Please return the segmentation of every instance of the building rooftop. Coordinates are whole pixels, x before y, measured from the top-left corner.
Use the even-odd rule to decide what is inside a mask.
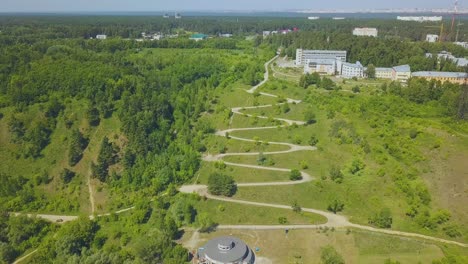
[[[306,63],[313,63],[325,65],[332,65],[336,64],[336,59],[310,59],[306,60]]]
[[[343,65],[344,66],[359,68],[363,68],[362,64],[358,61],[355,63],[350,63],[344,62]]]
[[[207,35],[203,34],[194,34],[190,37],[193,38],[207,38]]]
[[[223,236],[211,240],[207,242],[204,247],[199,250],[199,254],[203,254],[205,256],[218,263],[233,263],[238,261],[242,261],[248,263],[253,263],[255,258],[252,250],[241,240],[235,237],[229,236]]]
[[[391,68],[380,67],[376,67],[376,71],[383,72],[393,72],[393,69]]]
[[[444,72],[426,71],[422,71],[418,72],[415,72],[411,75],[414,77],[425,77],[444,78],[468,78],[468,74],[467,73],[459,72]]]
[[[397,66],[393,67],[393,71],[394,70],[397,72],[410,72],[411,70],[409,65],[399,65],[401,66]]]
[[[348,51],[332,50],[304,50],[306,49],[302,50],[307,52],[322,53],[342,53],[346,54],[347,52]]]

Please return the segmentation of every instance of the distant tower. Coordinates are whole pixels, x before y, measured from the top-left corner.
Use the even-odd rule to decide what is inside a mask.
[[[455,0],[454,9],[452,17],[451,30],[451,32],[452,34],[454,29],[456,17],[458,14],[458,0]]]

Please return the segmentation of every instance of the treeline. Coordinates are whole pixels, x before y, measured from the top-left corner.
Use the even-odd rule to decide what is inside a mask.
[[[331,19],[309,20],[305,17],[288,18],[278,17],[244,17],[240,16],[208,17],[185,17],[179,20],[165,19],[159,16],[32,16],[0,16],[0,30],[7,35],[17,36],[24,41],[30,41],[35,36],[50,38],[87,38],[94,37],[98,34],[106,34],[113,37],[132,38],[138,38],[142,32],[162,32],[166,34],[173,34],[182,29],[193,32],[199,32],[212,35],[227,33],[242,35],[251,34],[259,34],[263,31],[298,28],[303,31],[317,31],[329,33],[341,33],[351,35],[352,30],[356,27],[378,27],[380,36],[386,38],[396,38],[420,41],[425,40],[426,34],[434,34],[439,30],[427,26],[440,27],[440,23],[421,23],[382,19],[356,19],[352,18],[340,21]],[[459,27],[459,41],[467,41],[468,30],[464,27]],[[455,37],[454,31],[443,38],[454,41]],[[450,21],[444,21],[445,28],[450,28]]]

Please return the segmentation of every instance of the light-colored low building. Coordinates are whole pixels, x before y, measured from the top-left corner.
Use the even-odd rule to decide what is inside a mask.
[[[335,75],[337,71],[337,62],[336,60],[328,59],[314,59],[312,60],[308,60],[305,64],[304,69],[304,73],[310,73],[308,74],[314,73],[318,73],[322,75]]]
[[[104,40],[107,39],[107,35],[101,34],[100,34],[96,36],[96,39]]]
[[[435,22],[442,21],[442,16],[399,16],[398,15],[397,20],[406,21],[425,22]]]
[[[435,42],[439,41],[439,36],[434,34],[427,34],[426,37],[426,41],[431,43],[435,43]]]
[[[465,48],[466,49],[468,49],[468,42],[454,42],[455,45],[461,46]]]
[[[342,65],[341,72],[341,76],[344,78],[352,78],[357,77],[355,78],[360,78],[364,77],[364,70],[365,70],[361,63],[359,61],[354,64],[352,63],[343,63]]]
[[[391,68],[393,69],[392,76],[392,80],[401,82],[406,83],[411,77],[411,69],[409,65],[400,65],[402,66],[398,66]]]
[[[367,36],[376,37],[378,36],[378,32],[377,28],[370,28],[364,27],[366,28],[355,28],[353,31],[353,35],[358,36]]]
[[[198,42],[199,41],[205,40],[208,36],[204,34],[193,34],[190,38],[190,40],[194,40]]]
[[[252,249],[248,246],[241,240],[235,237],[229,236],[224,236],[213,239],[209,241],[202,247],[198,249],[197,256],[197,263],[200,264],[255,264],[255,255]]]
[[[468,75],[467,73],[459,72],[444,72],[426,71],[422,71],[420,72],[415,72],[411,75],[415,78],[423,78],[427,80],[434,80],[444,82],[449,82],[457,84],[464,84],[468,83]]]
[[[377,67],[375,70],[375,77],[378,79],[392,79],[393,75],[393,69],[391,68]]]

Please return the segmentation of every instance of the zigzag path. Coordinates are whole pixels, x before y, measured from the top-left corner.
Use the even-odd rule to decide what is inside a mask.
[[[360,225],[351,223],[346,216],[338,215],[325,211],[309,208],[302,208],[302,211],[318,214],[324,216],[327,220],[326,224],[316,225],[219,225],[217,229],[244,229],[248,230],[301,229],[315,229],[320,227],[349,228],[353,228],[392,235],[416,238],[456,245],[463,247],[468,247],[468,244],[420,234],[391,230],[375,228],[370,226]],[[210,199],[234,203],[249,205],[285,209],[292,209],[291,206],[278,204],[265,203],[242,200],[211,195],[208,193],[206,185],[184,185],[179,190],[184,193],[197,193]],[[305,125],[304,121],[291,120],[282,118],[273,118],[286,124],[279,126],[242,128],[229,129],[221,131],[217,131],[215,135],[224,137],[229,133],[237,131],[276,129],[279,127],[287,127],[295,124],[300,125]],[[300,184],[312,181],[313,177],[305,172],[301,171],[302,180],[297,181],[245,183],[237,184],[238,187],[275,186],[282,186]],[[290,149],[283,151],[265,152],[262,154],[284,154],[301,151],[315,151],[316,147],[306,146],[301,146],[283,142],[269,142],[269,144],[286,146]],[[79,216],[20,213],[12,213],[15,215],[23,215],[39,217],[54,222],[59,222],[63,223],[76,220]],[[203,160],[209,162],[221,161],[224,157],[231,156],[255,156],[260,153],[230,153],[214,155],[204,155]],[[290,169],[245,164],[228,162],[223,161],[225,165],[265,170],[289,172]],[[260,87],[269,80],[269,65],[279,57],[276,56],[265,64],[265,72],[263,81],[245,92],[253,94]],[[263,106],[245,107],[235,107],[231,109],[234,115],[245,115],[241,110],[273,107],[270,105],[261,105]],[[256,142],[254,140],[228,135],[229,139],[250,142]],[[123,213],[134,209],[134,207],[130,207],[114,212],[116,214]],[[287,102],[297,104],[301,103],[301,101],[287,98]],[[90,215],[89,218],[107,216],[111,213],[96,215]],[[279,97],[276,95],[260,92],[261,95],[271,97]],[[17,262],[35,253],[33,252],[17,260]],[[257,118],[266,119],[269,117],[261,116]]]
[[[216,228],[221,229],[242,229],[255,230],[278,229],[313,229],[321,227],[348,228],[355,228],[375,232],[393,235],[417,238],[452,244],[464,247],[468,247],[468,245],[463,243],[414,233],[383,229],[376,228],[369,226],[354,224],[350,222],[347,217],[320,210],[309,208],[302,208],[302,211],[318,214],[327,218],[327,223],[319,225],[221,225]],[[184,193],[197,193],[210,199],[234,203],[257,206],[285,209],[292,209],[291,206],[267,203],[255,202],[223,197],[211,195],[208,193],[206,185],[184,185],[179,190]],[[256,142],[255,140],[232,136],[230,133],[237,131],[253,131],[271,129],[290,126],[295,124],[300,125],[307,124],[303,121],[292,120],[281,118],[273,118],[286,124],[281,126],[259,127],[239,128],[217,131],[215,135],[235,140],[251,142]],[[305,172],[301,171],[302,180],[298,181],[243,183],[237,184],[238,187],[273,186],[279,186],[301,184],[312,181],[313,177]],[[284,154],[301,151],[315,151],[316,147],[294,145],[286,142],[268,142],[269,144],[286,146],[290,148],[284,151],[264,152],[265,155],[272,154]],[[250,152],[248,153],[229,153],[213,155],[204,155],[203,160],[209,162],[213,162],[222,161],[223,157],[234,156],[256,156],[260,154],[259,152]],[[223,161],[226,165],[256,169],[289,172],[291,169],[235,163]],[[269,66],[278,56],[264,64],[265,68],[264,80],[259,84],[245,91],[252,94],[255,93],[257,89],[269,80]],[[242,113],[241,110],[265,108],[272,107],[272,105],[261,105],[263,106],[243,107],[234,107],[230,109],[234,115],[242,115],[252,117],[252,115]],[[302,101],[288,98],[286,102],[298,104]],[[275,95],[261,92],[262,96],[279,97]],[[263,116],[256,116],[261,119],[266,119],[269,117]]]

